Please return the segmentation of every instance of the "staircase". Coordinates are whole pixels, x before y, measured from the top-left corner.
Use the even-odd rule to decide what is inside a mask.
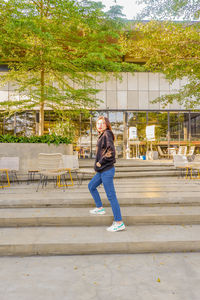
[[[178,173],[173,164],[172,160],[160,161],[145,161],[137,159],[138,160],[131,159],[127,160],[123,159],[117,159],[117,161],[115,165],[116,172],[115,174],[115,178],[128,178],[149,177],[156,177],[177,176]],[[93,168],[94,164],[94,160],[88,159],[84,159],[86,160],[79,160],[80,168]],[[91,175],[86,175],[83,177],[87,179],[91,178]]]
[[[1,190],[0,199],[0,255],[20,256],[39,255],[59,255],[125,253],[136,253],[200,251],[200,184],[196,181],[187,181],[171,177],[161,178],[129,178],[115,179],[115,184],[124,222],[127,227],[126,231],[111,233],[106,231],[106,226],[110,225],[113,219],[111,209],[105,196],[103,188],[99,189],[106,211],[106,215],[97,216],[89,215],[89,209],[94,206],[85,181],[82,186],[69,187],[64,193],[61,189],[54,189],[49,183],[45,189],[35,193],[36,185],[16,185],[8,189]]]

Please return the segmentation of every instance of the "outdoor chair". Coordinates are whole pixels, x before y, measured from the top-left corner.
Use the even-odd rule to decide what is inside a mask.
[[[181,176],[185,175],[184,174],[184,171],[186,171],[185,176],[185,178],[189,178],[188,177],[189,170],[191,170],[191,179],[192,177],[192,166],[188,161],[186,156],[178,154],[174,155],[173,154],[173,159],[174,165],[176,169],[181,171]]]
[[[60,153],[52,153],[48,154],[44,153],[40,153],[38,156],[38,170],[40,175],[40,179],[36,190],[37,192],[41,183],[43,188],[45,185],[46,187],[49,176],[50,177],[52,177],[54,181],[54,186],[63,187],[63,188],[67,186],[66,181],[66,176],[68,172],[73,186],[73,181],[71,175],[70,168],[64,168],[63,161],[63,155]]]
[[[9,180],[12,181],[16,181],[19,185],[19,181],[18,178],[17,173],[19,170],[19,157],[9,157],[4,156],[0,157],[0,169],[7,169],[8,175],[7,173],[7,178],[9,175]]]
[[[200,155],[199,154],[195,154],[197,155],[194,155],[194,159],[193,162],[199,162],[200,164]]]
[[[193,171],[196,171],[197,175],[198,176],[194,177],[192,175],[192,171],[191,174],[191,179],[200,179],[200,155],[194,155],[187,157],[187,159],[193,157],[193,158],[190,163],[191,167]]]
[[[194,155],[195,147],[196,146],[191,146],[189,150],[188,156],[190,156]]]
[[[195,157],[194,153],[195,147],[196,146],[191,146],[189,150],[189,153],[187,154],[187,158],[189,162],[190,162],[194,161]]]
[[[186,156],[187,154],[187,146],[180,146],[178,150],[178,151],[177,155],[181,155]]]
[[[10,185],[10,181],[8,171],[9,173],[9,170],[4,168],[1,168],[0,171],[0,188],[9,187]],[[6,183],[4,182],[7,181]]]
[[[163,152],[160,146],[158,146],[158,152],[160,157],[163,158],[161,157],[168,158],[168,154],[163,153]]]

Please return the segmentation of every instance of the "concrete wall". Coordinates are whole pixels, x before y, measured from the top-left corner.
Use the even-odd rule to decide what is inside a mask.
[[[0,155],[3,156],[19,157],[20,162],[19,165],[19,169],[21,172],[26,171],[29,169],[37,169],[37,158],[39,153],[61,153],[65,155],[69,154],[73,154],[73,145],[68,145],[62,144],[57,146],[57,145],[50,144],[52,145],[36,143],[38,144],[26,143],[0,143]]]

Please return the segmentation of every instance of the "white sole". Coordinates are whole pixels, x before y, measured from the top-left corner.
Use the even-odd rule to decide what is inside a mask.
[[[107,212],[104,211],[103,212],[93,213],[95,212],[90,212],[90,214],[95,215],[103,215]]]
[[[116,230],[113,230],[105,229],[109,232],[117,232],[121,231],[126,230],[126,227],[122,227],[124,228],[120,228]]]

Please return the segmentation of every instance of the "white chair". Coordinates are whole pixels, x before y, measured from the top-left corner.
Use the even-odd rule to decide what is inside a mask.
[[[186,156],[187,154],[187,146],[180,146],[178,150],[178,151],[177,155],[181,155]]]
[[[190,156],[194,155],[195,147],[196,146],[191,146],[189,150],[188,156]]]
[[[19,170],[19,157],[10,157],[2,156],[4,157],[0,157],[0,169],[8,169],[9,176],[13,177],[13,180],[17,181],[18,185],[19,183],[19,179],[18,181],[17,173]]]
[[[185,155],[175,154],[177,155],[173,155],[173,160],[175,168],[181,171],[181,175],[183,175],[183,172],[186,171],[186,176],[185,178],[189,177],[188,176],[189,169],[193,169],[191,168],[191,164],[188,161],[186,156]]]
[[[55,186],[63,187],[68,186],[70,186],[66,184],[66,180],[65,175],[69,172],[71,180],[73,186],[73,181],[71,175],[70,168],[64,168],[63,159],[63,155],[60,153],[40,153],[38,156],[38,169],[40,176],[40,180],[36,190],[37,192],[41,183],[43,188],[47,183],[48,177],[54,177],[52,178],[57,181],[55,181]],[[62,185],[61,181],[63,181]]]
[[[165,153],[164,154],[160,146],[158,146],[158,152],[160,157],[163,158],[168,158],[169,155]]]

